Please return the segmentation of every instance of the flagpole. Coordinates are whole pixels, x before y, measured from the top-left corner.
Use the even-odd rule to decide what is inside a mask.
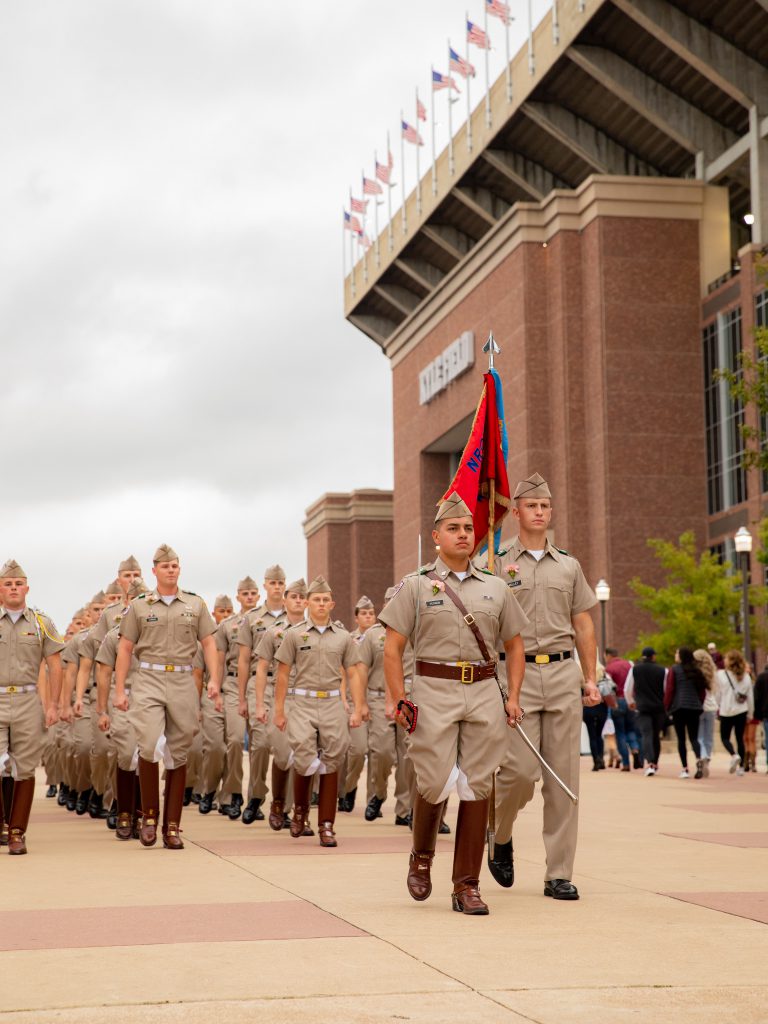
[[[431,69],[431,86],[432,90],[431,101],[431,137],[432,159],[432,173],[431,177],[432,185],[432,195],[437,195],[436,147],[436,143],[435,134],[436,130],[435,115],[435,98],[434,67],[432,64]]]
[[[553,41],[555,45],[559,45],[560,39],[560,31],[559,24],[557,0],[553,0],[553,5],[552,9],[553,17],[553,21],[552,25],[553,29]]]
[[[401,152],[401,189],[402,199],[401,214],[403,235],[405,236],[407,229],[406,200],[405,181],[404,145],[403,124],[403,113],[401,108],[400,115],[400,130]]]
[[[466,133],[467,143],[467,149],[470,154],[472,151],[472,139],[471,116],[470,85],[470,80],[471,76],[468,72],[466,79],[467,95],[467,129]],[[467,61],[469,65],[469,35],[467,27],[468,21],[468,12],[465,12],[465,51],[467,55]]]
[[[343,275],[344,279],[346,282],[347,270],[346,245],[346,230],[347,232],[345,217],[346,212],[343,206],[342,229],[342,247]]]
[[[452,177],[455,172],[454,150],[453,145],[452,118],[452,105],[451,88],[450,85],[447,91],[448,95],[448,123],[449,143],[448,147],[449,159],[449,172]],[[449,38],[448,43],[448,71],[449,77],[453,77],[450,63],[450,57],[451,47]]]
[[[508,102],[511,102],[513,97],[512,74],[510,52],[510,41],[509,32],[510,16],[505,16],[505,37],[506,59],[506,75],[507,97]]]
[[[416,178],[417,216],[420,216],[422,211],[420,170],[419,151],[420,146],[418,141],[420,137],[419,130],[419,125],[420,121],[419,114],[419,105],[418,86],[415,90],[416,104],[416,133],[417,137],[415,146],[416,154]]]
[[[393,240],[392,217],[392,202],[391,197],[392,183],[386,181],[387,189],[388,213],[388,247],[390,254],[394,247]],[[390,141],[390,134],[388,130],[387,135],[387,165],[389,173],[391,179],[390,154],[391,154]]]
[[[494,572],[495,545],[495,476],[490,480],[489,499],[489,513],[487,543],[488,554],[487,565],[490,572]],[[483,347],[483,351],[488,353],[488,373],[494,369],[494,355],[500,351],[491,331],[487,342]]]
[[[492,121],[490,94],[489,52],[488,23],[487,2],[483,3],[484,15],[484,30],[486,39],[485,54],[485,68],[486,90],[485,104],[486,122],[486,127],[491,127]]]
[[[374,211],[375,223],[375,235],[376,233],[375,250],[376,262],[377,268],[380,267],[380,254],[379,235],[378,200],[375,194],[373,198],[375,205]],[[374,157],[374,181],[378,181],[378,178],[376,174],[376,169],[378,165],[377,155],[375,150]]]
[[[361,238],[360,243],[362,248],[363,270],[364,283],[368,283],[367,251]],[[362,201],[367,209],[367,203],[365,196],[364,185],[362,179],[364,179],[364,169],[361,173]],[[366,229],[366,219],[367,213],[365,209],[362,214],[363,238],[365,237]]]
[[[528,0],[528,24],[529,28],[528,39],[528,54],[529,72],[532,76],[535,74],[535,62],[533,42],[533,26],[532,22],[533,18],[532,11],[532,0]]]

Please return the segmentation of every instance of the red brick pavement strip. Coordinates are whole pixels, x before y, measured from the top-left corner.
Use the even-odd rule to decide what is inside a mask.
[[[412,842],[410,834],[402,837],[398,836],[345,837],[337,833],[338,848],[322,848],[317,837],[291,838],[285,833],[282,838],[259,837],[240,839],[230,839],[194,840],[196,845],[214,854],[225,857],[258,856],[305,856],[309,855],[338,856],[342,854],[406,854],[411,850]],[[439,847],[453,842],[452,836],[444,840],[439,840]]]
[[[768,832],[720,833],[665,833],[663,835],[675,838],[681,838],[708,843],[750,849],[768,848]]]
[[[766,814],[768,811],[768,802],[766,803],[744,804],[735,803],[721,804],[668,804],[663,806],[675,809],[679,809],[696,812],[719,814]]]
[[[0,951],[56,949],[189,943],[364,937],[366,933],[302,900],[250,903],[88,908],[57,910],[29,910],[0,912]]]
[[[679,893],[670,892],[661,894],[673,899],[707,908],[743,918],[750,919],[763,924],[768,924],[768,892],[740,892],[734,893],[700,892]]]

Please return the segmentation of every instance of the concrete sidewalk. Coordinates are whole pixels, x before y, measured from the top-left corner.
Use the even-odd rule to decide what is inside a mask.
[[[41,778],[28,836],[29,856],[17,859],[0,854],[3,906],[0,912],[0,1024],[115,1024],[149,1019],[161,1024],[219,1022],[380,1024],[393,1021],[572,1024],[590,1021],[716,1024],[763,1024],[768,1017],[765,954],[768,944],[768,778],[762,751],[760,773],[738,778],[727,773],[727,757],[717,757],[710,780],[680,780],[671,755],[656,778],[610,770],[594,774],[584,757],[577,877],[582,900],[563,904],[544,898],[540,799],[523,812],[516,833],[516,881],[513,890],[501,890],[484,870],[480,888],[492,911],[488,918],[465,918],[449,909],[452,837],[440,837],[431,900],[415,904],[404,888],[410,832],[394,825],[393,801],[384,804],[384,819],[366,824],[361,807],[337,820],[338,849],[322,850],[315,839],[293,840],[259,822],[249,826],[187,808],[182,824],[187,851],[144,850],[138,843],[118,843],[102,822],[77,817],[44,798]],[[453,797],[448,820],[453,825],[457,803]]]

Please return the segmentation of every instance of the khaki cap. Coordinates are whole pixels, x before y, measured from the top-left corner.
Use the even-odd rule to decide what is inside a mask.
[[[395,595],[397,591],[397,587],[393,585],[387,588],[384,599],[386,603],[391,600]]]
[[[469,508],[463,500],[456,492],[452,492],[449,496],[440,503],[434,521],[436,523],[444,519],[453,518],[472,517],[472,513]]]
[[[101,604],[106,602],[106,596],[105,592],[100,590],[92,598],[89,604]]]
[[[516,500],[524,497],[537,498],[551,498],[551,493],[548,484],[540,474],[534,473],[529,478],[519,481],[514,492],[513,499]]]
[[[141,571],[141,568],[136,558],[132,554],[119,563],[118,572],[129,571]]]
[[[285,581],[286,577],[285,572],[279,564],[276,564],[266,569],[264,573],[264,580],[277,581]]]
[[[120,587],[117,583],[113,581],[109,585],[104,592],[106,596],[115,595],[119,595],[123,593]]]
[[[158,563],[163,562],[178,561],[179,557],[175,551],[167,544],[161,544],[154,553],[153,558],[153,564],[157,565]]]
[[[302,578],[292,582],[286,586],[286,593],[292,593],[303,597],[307,597],[307,582]]]
[[[214,608],[219,609],[233,609],[233,604],[231,599],[228,595],[223,594],[216,596],[214,603]]]
[[[8,559],[0,570],[0,578],[20,578],[27,579],[27,575],[26,573],[15,559]]]
[[[237,591],[254,590],[258,590],[258,585],[252,577],[247,576],[237,584]]]
[[[355,613],[360,610],[365,609],[374,609],[374,605],[370,598],[363,594],[356,603],[355,609]]]
[[[308,588],[307,594],[310,595],[316,593],[323,593],[332,594],[332,590],[330,585],[321,574],[313,579]]]
[[[147,593],[149,589],[143,579],[140,577],[133,580],[128,590],[128,598],[133,599],[142,594]]]

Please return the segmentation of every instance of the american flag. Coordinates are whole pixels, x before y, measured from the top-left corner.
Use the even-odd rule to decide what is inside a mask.
[[[365,214],[367,210],[368,200],[361,200],[350,197],[350,206],[353,213],[361,213]]]
[[[372,195],[382,194],[383,190],[376,180],[370,179],[364,176],[363,179],[363,194]],[[382,165],[377,164],[377,168]],[[388,174],[388,169],[386,169]]]
[[[358,238],[359,242],[365,250],[369,249],[372,243],[368,236],[364,232],[360,231],[358,234]]]
[[[468,44],[474,44],[482,49],[491,49],[490,41],[486,32],[473,22],[467,20],[466,24],[467,34],[467,40]]]
[[[362,226],[358,218],[345,211],[344,214],[344,228],[358,234],[362,232]]]
[[[506,25],[511,24],[512,18],[509,4],[502,2],[502,0],[486,0],[486,5],[487,13],[500,19]]]
[[[474,66],[467,60],[462,57],[455,51],[449,47],[449,69],[461,75],[465,78],[471,77],[475,77],[476,73]]]
[[[391,165],[380,164],[377,160],[375,174],[377,179],[387,184],[390,184],[391,170]]]
[[[453,78],[448,75],[444,75],[439,72],[432,70],[432,85],[433,91],[438,91],[446,88],[459,90],[457,85]]]
[[[416,104],[417,114],[417,119],[423,121],[427,122],[427,110],[425,106],[417,96]]]
[[[425,145],[419,134],[416,128],[410,125],[406,122],[402,120],[402,136],[405,141],[417,145]]]

